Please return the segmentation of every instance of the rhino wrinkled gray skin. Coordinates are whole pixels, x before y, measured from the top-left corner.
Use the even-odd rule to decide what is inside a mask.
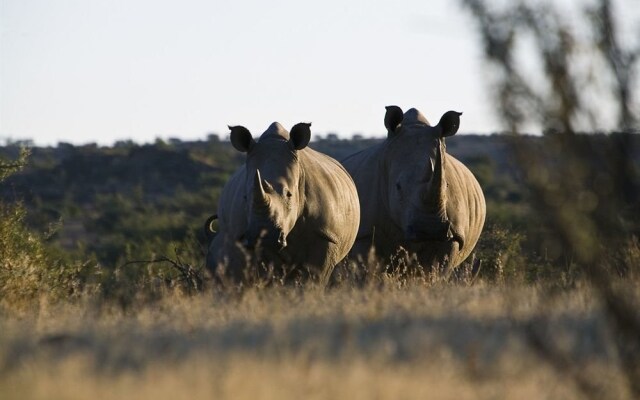
[[[353,256],[365,256],[373,245],[378,256],[387,257],[395,253],[400,247],[418,255],[418,260],[424,268],[439,267],[445,277],[469,256],[477,242],[483,227],[486,213],[485,199],[479,184],[467,167],[446,152],[445,137],[454,135],[458,130],[461,114],[451,110],[443,115],[438,125],[432,126],[420,112],[413,108],[403,114],[399,106],[388,106],[384,121],[389,135],[384,142],[348,157],[342,163],[351,175],[356,185],[361,204],[361,221],[356,242],[352,251]]]
[[[310,124],[300,123],[294,126],[289,134],[279,123],[274,122],[256,142],[249,131],[241,126],[230,127],[231,142],[236,149],[247,154],[246,163],[232,176],[223,189],[217,209],[218,231],[212,238],[206,261],[207,267],[213,274],[221,274],[236,281],[241,280],[249,262],[248,254],[258,257],[260,262],[291,268],[293,276],[316,279],[325,284],[336,264],[346,256],[355,241],[360,217],[358,195],[353,181],[342,165],[332,158],[307,147],[310,139]]]

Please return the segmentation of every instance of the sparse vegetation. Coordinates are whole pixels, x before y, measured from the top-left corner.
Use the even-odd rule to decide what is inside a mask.
[[[56,250],[48,248],[45,243],[46,236],[53,234],[47,231],[44,236],[35,234],[28,229],[26,222],[26,209],[21,202],[10,203],[6,202],[0,202],[0,307],[11,309],[25,309],[33,305],[42,295],[52,300],[72,297],[82,290],[81,283],[84,270],[88,267],[87,263],[74,263],[68,264],[57,256]],[[24,167],[29,154],[28,150],[21,149],[17,160],[0,162],[0,183],[12,173]]]

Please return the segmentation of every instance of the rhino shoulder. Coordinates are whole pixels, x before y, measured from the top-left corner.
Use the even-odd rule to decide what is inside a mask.
[[[302,160],[305,171],[305,175],[314,179],[314,175],[318,175],[317,177],[321,181],[327,178],[351,185],[354,184],[349,173],[342,164],[332,157],[323,153],[307,148],[304,152],[304,157]]]
[[[460,235],[461,239],[461,256],[463,260],[470,252],[476,244],[483,228],[486,215],[486,205],[483,192],[477,180],[469,168],[461,162],[450,155],[447,160],[448,164],[446,173],[448,188],[448,213],[452,223],[452,229]]]
[[[314,151],[306,152],[303,160],[305,172],[305,209],[309,218],[314,221],[320,221],[331,226],[331,230],[335,230],[338,225],[348,223],[356,223],[360,218],[358,193],[352,178],[344,167],[338,161],[327,155]]]
[[[453,186],[452,190],[463,190],[469,192],[475,192],[484,199],[481,187],[475,176],[467,166],[453,156],[449,155],[447,157],[447,171],[445,172],[449,186]]]

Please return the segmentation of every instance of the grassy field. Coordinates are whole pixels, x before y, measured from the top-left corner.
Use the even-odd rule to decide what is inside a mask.
[[[332,289],[283,287],[252,288],[241,291],[211,291],[193,296],[167,292],[160,300],[123,309],[90,299],[53,305],[44,299],[32,310],[18,313],[5,311],[0,316],[0,399],[254,399],[346,398],[355,399],[525,399],[630,398],[613,346],[614,339],[594,293],[586,286],[555,292],[532,286],[485,284],[448,284],[390,278],[358,288],[346,283]],[[548,359],[538,344],[554,350],[563,368]],[[637,296],[640,285],[632,285]]]

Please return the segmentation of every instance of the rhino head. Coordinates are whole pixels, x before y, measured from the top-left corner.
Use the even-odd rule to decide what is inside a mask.
[[[393,221],[401,230],[406,242],[441,241],[455,239],[447,211],[447,186],[445,173],[446,159],[445,137],[454,135],[459,127],[461,113],[449,111],[444,114],[436,126],[431,126],[425,117],[417,110],[412,108],[404,114],[398,106],[388,106],[385,118],[385,125],[388,131],[388,144],[384,158],[387,183],[388,207]]]
[[[259,243],[265,249],[280,251],[287,246],[287,238],[302,212],[304,195],[304,188],[301,184],[302,169],[298,160],[298,151],[304,149],[310,141],[310,123],[297,123],[289,133],[279,123],[274,122],[256,142],[247,128],[240,126],[229,127],[232,145],[239,151],[247,153],[246,164],[246,181],[242,191],[247,213],[247,230],[243,236],[243,244],[248,248],[253,248]]]

